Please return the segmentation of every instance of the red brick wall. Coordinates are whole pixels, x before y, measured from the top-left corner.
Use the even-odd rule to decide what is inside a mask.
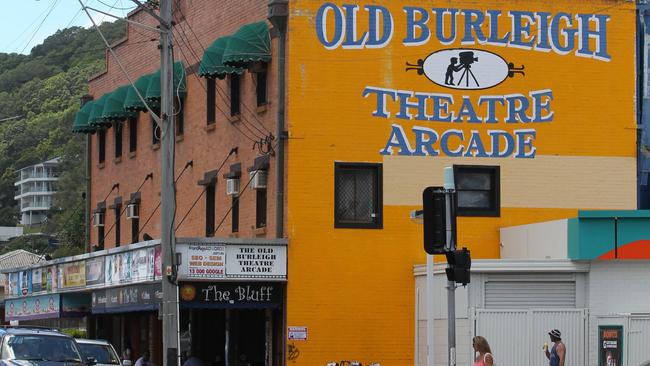
[[[248,182],[247,170],[259,154],[252,140],[262,135],[257,129],[271,132],[276,135],[276,98],[277,70],[276,57],[277,39],[272,40],[273,59],[269,64],[267,96],[270,102],[265,111],[257,112],[254,74],[247,72],[242,75],[242,121],[232,123],[227,120],[230,113],[228,80],[218,80],[216,129],[206,131],[206,80],[187,73],[188,90],[185,102],[185,125],[183,138],[176,143],[176,177],[191,159],[194,165],[186,170],[177,183],[177,223],[183,218],[204,188],[196,183],[203,178],[205,172],[217,169],[233,147],[238,147],[238,153],[230,157],[218,175],[216,194],[216,224],[227,217],[215,236],[226,237],[231,234],[230,214],[226,215],[231,205],[231,197],[226,195],[224,175],[233,163],[242,163],[241,188]],[[149,113],[140,113],[138,127],[138,149],[134,156],[129,156],[129,129],[125,126],[123,133],[123,153],[121,161],[114,160],[114,140],[112,128],[106,132],[106,163],[100,167],[97,158],[97,135],[93,135],[91,185],[91,205],[93,209],[106,196],[114,183],[119,183],[119,189],[110,194],[106,201],[108,207],[118,195],[125,203],[138,188],[147,174],[153,173],[153,179],[146,182],[141,189],[140,224],[141,230],[155,238],[160,238],[160,209],[151,216],[160,201],[160,163],[161,151],[151,146],[151,125]],[[187,0],[183,19],[175,26],[174,39],[175,59],[183,61],[186,67],[198,63],[204,51],[216,38],[234,33],[241,25],[267,19],[267,1],[240,1]],[[132,80],[159,68],[158,34],[129,25],[128,39],[116,46],[115,51]],[[271,156],[268,176],[267,221],[266,232],[255,231],[255,192],[249,189],[243,191],[240,198],[239,237],[270,236],[275,236],[275,173],[276,157]],[[95,99],[128,82],[112,55],[107,55],[107,71],[90,80],[90,91]],[[177,237],[205,237],[205,197],[203,195],[177,232]],[[105,221],[105,248],[114,247],[115,230],[108,231],[115,221],[114,211],[107,209]],[[121,244],[131,243],[131,223],[124,214],[121,218]],[[154,20],[142,10],[131,15],[132,20],[155,26]],[[91,243],[98,243],[97,230],[93,228],[91,232]],[[144,226],[150,215],[152,220]],[[188,39],[192,49],[187,48]]]

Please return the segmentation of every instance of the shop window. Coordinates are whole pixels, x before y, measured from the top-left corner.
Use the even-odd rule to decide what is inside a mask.
[[[482,166],[454,165],[454,176],[455,186],[457,193],[457,215],[462,216],[479,216],[496,217],[500,216],[500,173],[499,166]]]
[[[98,141],[98,161],[100,164],[105,162],[105,155],[106,139],[106,135],[105,130],[100,130],[97,135]]]
[[[206,106],[207,124],[210,125],[216,122],[216,80],[213,78],[208,78],[207,81]]]
[[[256,189],[256,227],[259,228],[266,227],[267,219],[267,189]]]
[[[233,196],[232,198],[231,221],[232,221],[231,225],[231,229],[232,233],[237,233],[239,230],[239,197],[237,196]]]
[[[129,135],[129,152],[135,152],[137,149],[137,132],[138,118],[136,117],[132,117],[128,119]]]
[[[241,84],[239,74],[233,73],[230,77],[230,108],[231,116],[235,116],[240,114],[240,88]]]
[[[183,99],[175,97],[174,100],[175,123],[175,130],[176,136],[182,136],[184,133],[184,115],[185,111]]]
[[[122,122],[118,122],[114,124],[114,158],[118,158],[122,156],[122,134],[123,126]]]
[[[206,235],[207,237],[211,237],[215,235],[215,223],[216,217],[215,213],[216,207],[216,183],[217,182],[213,181],[207,184],[205,189],[206,191],[205,195],[206,199],[205,223]]]
[[[256,72],[256,86],[257,106],[267,105],[267,71]]]
[[[382,213],[382,164],[362,163],[335,163],[335,228],[383,228]]]

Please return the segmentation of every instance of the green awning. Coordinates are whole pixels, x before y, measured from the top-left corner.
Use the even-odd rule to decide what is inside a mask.
[[[120,121],[132,117],[136,117],[136,112],[124,110],[124,104],[130,85],[119,86],[114,92],[110,93],[106,100],[104,108],[102,117],[106,120],[111,121]]]
[[[223,64],[223,55],[231,37],[227,36],[216,39],[205,51],[202,58],[199,69],[198,74],[204,77],[219,77],[221,78],[227,74],[235,73],[240,74],[244,73],[244,68],[229,66]]]
[[[105,93],[104,95],[93,103],[93,108],[89,115],[89,125],[93,127],[98,128],[109,127],[111,124],[111,122],[104,119],[103,116],[103,112],[106,101],[111,93]]]
[[[137,79],[134,84],[135,88],[132,87],[129,87],[125,98],[123,106],[125,110],[132,111],[148,111],[144,104],[140,99],[137,94],[135,89],[144,97],[148,88],[152,74],[146,74]]]
[[[238,31],[231,36],[223,55],[223,63],[227,65],[236,66],[241,66],[249,62],[259,61],[268,62],[271,60],[271,43],[269,31],[266,22],[262,21],[241,26]]]
[[[95,128],[89,125],[89,117],[92,110],[94,102],[93,101],[89,101],[76,113],[72,128],[72,132],[77,133],[95,133]]]
[[[181,61],[174,63],[173,72],[174,83],[173,88],[173,93],[182,97],[186,97],[186,80],[185,69]],[[161,98],[160,69],[151,75],[150,82],[145,95],[145,98],[148,102],[159,103]]]

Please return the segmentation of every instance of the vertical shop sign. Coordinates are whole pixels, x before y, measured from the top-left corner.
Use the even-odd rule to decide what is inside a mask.
[[[36,268],[32,270],[32,292],[34,293],[38,293],[42,291],[43,290],[42,281],[42,275],[43,271],[42,268]]]
[[[104,278],[105,274],[104,267],[105,262],[104,258],[94,258],[86,261],[86,286],[99,286],[104,285]]]
[[[604,326],[599,326],[599,366],[623,366],[623,326],[615,325],[606,325]]]

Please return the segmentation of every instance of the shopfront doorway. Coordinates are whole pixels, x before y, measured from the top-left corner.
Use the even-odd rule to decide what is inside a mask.
[[[246,284],[231,283],[227,284],[184,284],[181,288],[181,294],[185,293],[185,298],[181,297],[181,351],[185,359],[191,355],[198,357],[208,366],[278,366],[282,364],[283,337],[282,335],[283,319],[282,305],[284,284]],[[221,301],[208,301],[214,298],[205,293],[221,290],[230,299]],[[247,296],[238,296],[245,288]],[[188,296],[188,293],[194,293],[194,297]]]

